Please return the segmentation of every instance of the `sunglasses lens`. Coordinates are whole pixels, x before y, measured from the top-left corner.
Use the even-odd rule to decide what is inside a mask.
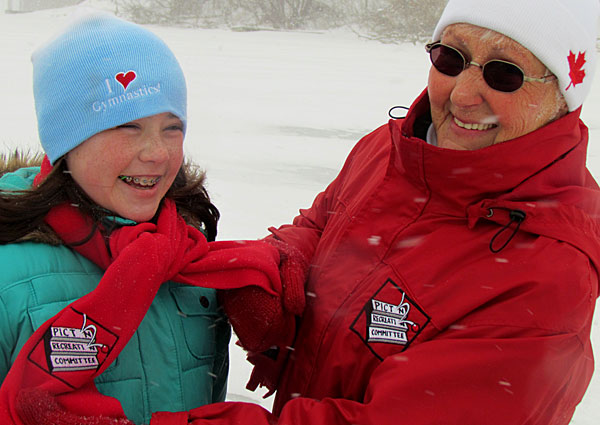
[[[463,71],[465,64],[464,58],[462,56],[459,52],[447,46],[438,44],[433,46],[430,51],[430,58],[432,63],[437,70],[442,73],[449,76],[457,76]]]
[[[496,90],[504,92],[512,92],[517,90],[522,86],[524,79],[524,73],[516,66],[506,62],[495,60],[493,60],[485,64],[483,71],[483,78],[490,87]]]

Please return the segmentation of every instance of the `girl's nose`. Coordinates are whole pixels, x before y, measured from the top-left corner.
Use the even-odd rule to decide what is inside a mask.
[[[151,134],[147,136],[145,141],[144,146],[140,152],[140,160],[147,162],[163,162],[167,160],[169,156],[169,152],[166,145],[162,139],[159,134]]]

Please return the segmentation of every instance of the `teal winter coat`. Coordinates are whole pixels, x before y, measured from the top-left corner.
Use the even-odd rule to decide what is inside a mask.
[[[130,341],[119,356],[94,382],[101,393],[119,399],[128,418],[138,424],[149,423],[152,411],[184,411],[209,403],[223,401],[225,397],[228,366],[228,345],[231,333],[229,325],[217,305],[216,290],[194,287],[167,281],[162,285],[144,319]],[[30,241],[0,245],[0,356],[0,383],[4,379],[24,343],[38,327],[70,303],[95,289],[104,271],[68,247]],[[30,167],[0,177],[0,190],[17,190],[30,188],[39,168]]]

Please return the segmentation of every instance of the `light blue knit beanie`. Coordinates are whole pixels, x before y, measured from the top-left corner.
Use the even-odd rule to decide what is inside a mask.
[[[185,80],[182,70],[174,55],[164,42],[151,32],[142,27],[107,14],[92,14],[79,19],[58,36],[36,50],[32,55],[34,95],[40,141],[51,163],[99,132],[138,119],[169,111],[183,121],[185,132],[186,122],[187,98]]]

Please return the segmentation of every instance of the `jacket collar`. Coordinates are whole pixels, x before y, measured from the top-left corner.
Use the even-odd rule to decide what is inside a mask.
[[[474,151],[462,151],[437,148],[414,136],[413,131],[416,120],[429,112],[429,99],[426,91],[412,104],[406,119],[389,122],[394,150],[391,164],[416,185],[422,187],[429,194],[428,210],[443,214],[466,218],[471,229],[481,220],[491,221],[503,226],[509,223],[511,211],[520,210],[527,216],[520,225],[520,230],[566,242],[578,248],[590,258],[596,269],[600,270],[600,189],[586,167],[588,129],[579,119],[581,108],[535,131],[518,138]]]
[[[433,200],[442,197],[445,208],[449,206],[463,212],[466,207],[484,198],[492,198],[505,197],[510,193],[523,185],[527,185],[527,181],[576,148],[580,151],[580,155],[573,155],[569,168],[560,175],[551,175],[551,182],[539,182],[535,188],[528,187],[528,195],[541,197],[546,196],[547,188],[543,185],[547,183],[560,187],[573,184],[573,178],[579,178],[578,184],[585,184],[582,178],[573,175],[585,168],[585,154],[587,146],[587,129],[579,119],[579,109],[533,132],[518,138],[474,151],[465,151],[445,149],[430,145],[414,135],[413,129],[418,118],[429,113],[429,96],[425,90],[413,104],[404,120],[390,121],[393,144],[397,153],[395,164],[414,184],[424,185],[431,194]]]

